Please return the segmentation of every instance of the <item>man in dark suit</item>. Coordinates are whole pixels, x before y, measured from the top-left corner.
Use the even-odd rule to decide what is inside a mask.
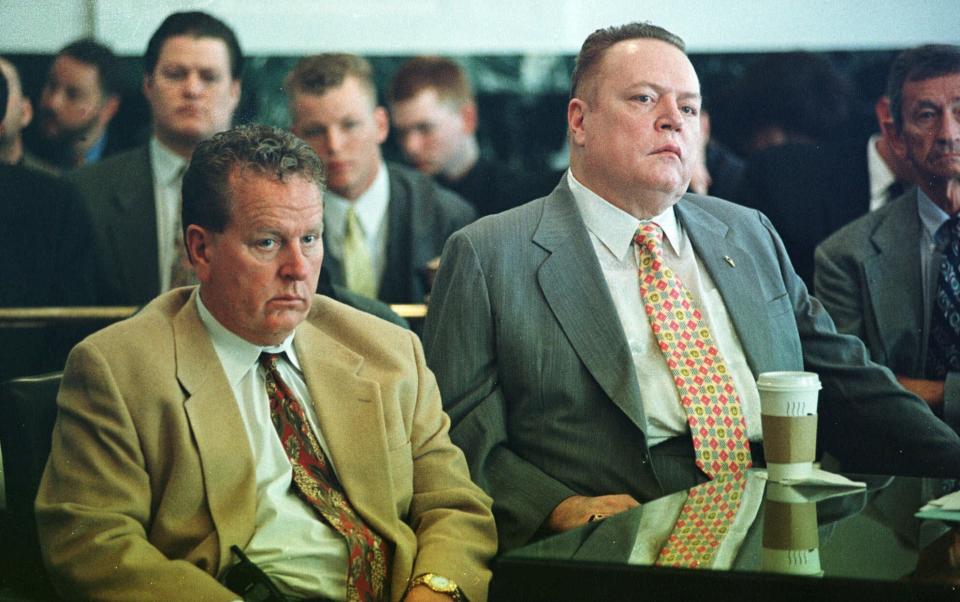
[[[389,126],[386,111],[378,104],[369,63],[360,57],[344,54],[323,54],[302,59],[287,77],[286,84],[292,121],[292,131],[309,143],[323,159],[328,172],[328,190],[324,235],[328,253],[325,265],[334,284],[345,284],[355,292],[391,303],[422,303],[428,290],[427,265],[438,256],[448,235],[475,219],[475,212],[462,198],[443,189],[421,173],[383,162],[380,146],[386,138]]]
[[[490,574],[487,563],[497,548],[489,498],[471,482],[462,454],[450,441],[436,386],[415,334],[314,293],[322,261],[323,166],[311,148],[288,132],[265,126],[243,126],[217,135],[197,147],[183,182],[185,238],[200,284],[162,294],[134,317],[100,331],[73,349],[64,374],[50,456],[36,502],[41,549],[57,590],[70,598],[146,600],[265,600],[266,580],[251,577],[250,562],[258,566],[280,595],[269,600],[484,601]]]
[[[94,269],[92,235],[89,220],[73,188],[59,178],[24,165],[8,165],[0,163],[0,223],[4,225],[0,245],[0,307],[50,307],[91,305],[95,299],[90,275]],[[0,380],[61,369],[70,347],[85,334],[72,327],[55,328],[18,328],[5,330],[3,334],[4,345],[0,351]],[[8,93],[6,71],[0,66],[0,139],[4,138],[8,122],[5,118],[9,105],[19,102],[19,98]]]
[[[478,126],[478,112],[476,100],[466,73],[458,64],[449,58],[434,56],[421,56],[409,60],[398,69],[390,83],[388,97],[391,120],[397,140],[406,160],[421,172],[437,179],[440,184],[462,196],[482,215],[497,213],[513,206],[524,198],[521,178],[503,163],[481,154],[476,134]]]
[[[897,58],[891,70],[887,94],[893,119],[891,142],[894,151],[912,166],[918,187],[840,230],[816,248],[815,290],[841,331],[855,334],[865,342],[873,360],[890,368],[904,387],[920,396],[955,429],[960,430],[960,358],[954,353],[960,339],[956,324],[947,318],[956,299],[957,260],[950,226],[960,211],[960,100],[960,46],[933,45],[907,50]]]
[[[150,105],[153,122],[152,136],[148,144],[119,154],[77,171],[70,176],[94,220],[99,278],[99,303],[106,305],[140,305],[170,288],[177,275],[184,273],[178,234],[180,180],[195,146],[216,132],[229,128],[240,94],[243,58],[236,36],[225,23],[205,13],[184,12],[170,15],[150,38],[144,59],[143,91]]]
[[[119,62],[110,48],[90,38],[73,41],[58,52],[51,65],[40,98],[35,126],[28,134],[26,140],[28,146],[45,161],[61,169],[67,170],[95,162],[124,148],[124,137],[118,132],[108,133],[108,127],[119,109],[121,72]]]
[[[471,225],[450,237],[445,249],[424,331],[426,353],[454,425],[451,437],[466,453],[473,478],[493,496],[502,549],[518,546],[540,533],[567,530],[720,474],[742,470],[763,457],[756,376],[763,372],[808,370],[818,373],[823,386],[818,426],[824,448],[852,470],[960,475],[960,437],[939,421],[924,403],[898,386],[889,371],[870,363],[860,340],[836,333],[830,318],[794,273],[778,235],[763,214],[714,198],[685,193],[699,146],[699,81],[678,37],[654,25],[637,23],[593,32],[579,54],[567,111],[571,168],[551,195]]]

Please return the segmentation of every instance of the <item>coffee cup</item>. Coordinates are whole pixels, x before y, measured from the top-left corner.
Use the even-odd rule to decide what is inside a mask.
[[[770,483],[767,488],[764,514],[761,564],[763,571],[801,575],[819,576],[823,574],[820,563],[819,550],[819,540],[816,504],[808,501],[789,487],[775,483]]]
[[[757,387],[760,395],[764,453],[769,479],[776,482],[792,479],[801,479],[811,474],[816,452],[817,412],[818,393],[821,387],[817,374],[809,372],[768,372],[760,374],[757,380]]]

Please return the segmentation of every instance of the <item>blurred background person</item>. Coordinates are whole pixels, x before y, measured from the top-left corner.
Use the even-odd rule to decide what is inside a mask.
[[[491,157],[482,155],[476,134],[478,125],[478,110],[472,87],[464,70],[454,60],[435,56],[424,56],[411,59],[402,65],[394,75],[389,86],[388,99],[391,120],[399,145],[406,160],[419,171],[436,179],[441,185],[454,191],[471,203],[480,215],[496,213],[527,201],[518,176],[504,164]]]
[[[22,133],[32,120],[33,116],[33,108],[30,99],[23,93],[21,80],[17,68],[7,59],[0,57],[0,71],[5,79],[7,91],[7,99],[3,106],[6,115],[2,118],[2,131],[0,131],[0,163],[10,165],[21,165],[35,169],[55,173],[53,168],[25,150]]]
[[[325,196],[324,222],[325,269],[334,285],[345,285],[354,292],[390,303],[423,303],[429,288],[428,265],[438,257],[448,236],[475,218],[475,212],[461,197],[439,186],[427,176],[401,166],[384,162],[381,147],[389,132],[387,111],[377,103],[377,94],[370,64],[361,57],[349,54],[329,53],[302,58],[288,75],[285,82],[292,122],[291,130],[309,144],[319,154],[327,169],[328,191]]]
[[[69,44],[58,52],[48,72],[39,103],[36,126],[30,133],[28,141],[32,149],[45,161],[60,169],[69,169],[95,162],[117,150],[117,137],[108,135],[108,126],[118,111],[120,104],[119,62],[113,52],[106,46],[91,39],[82,39]]]

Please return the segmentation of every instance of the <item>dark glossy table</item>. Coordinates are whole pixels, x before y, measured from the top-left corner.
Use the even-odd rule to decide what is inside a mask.
[[[868,483],[866,488],[815,501],[826,493],[804,488],[786,488],[752,476],[747,481],[753,502],[739,506],[736,531],[730,530],[721,559],[718,553],[717,565],[706,568],[679,568],[656,565],[656,550],[673,529],[674,517],[681,515],[685,492],[562,534],[552,536],[500,556],[495,563],[490,599],[494,601],[691,600],[857,600],[960,600],[960,538],[947,522],[918,520],[913,514],[926,502],[956,489],[959,483],[952,480],[850,475],[852,479]]]

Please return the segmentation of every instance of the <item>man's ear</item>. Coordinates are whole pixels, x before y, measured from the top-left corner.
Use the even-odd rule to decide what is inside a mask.
[[[32,121],[34,114],[32,103],[28,97],[24,95],[21,99],[21,129],[26,128]]]
[[[373,110],[373,115],[377,134],[378,144],[383,144],[385,141],[389,133],[389,117],[386,109],[382,106],[376,106]]]
[[[585,100],[574,97],[569,101],[567,113],[568,127],[572,143],[577,146],[582,146],[585,142],[586,133],[584,121],[589,108]]]
[[[215,246],[213,243],[213,232],[195,224],[191,224],[187,227],[184,240],[190,261],[196,271],[197,277],[200,282],[205,282],[209,277],[211,261],[215,251]]]
[[[463,120],[465,133],[470,134],[475,134],[478,126],[478,112],[476,104],[473,102],[468,102],[463,104],[459,110],[462,121]]]
[[[117,95],[110,95],[104,102],[100,109],[98,118],[101,126],[106,127],[116,114],[120,105],[120,97]]]

